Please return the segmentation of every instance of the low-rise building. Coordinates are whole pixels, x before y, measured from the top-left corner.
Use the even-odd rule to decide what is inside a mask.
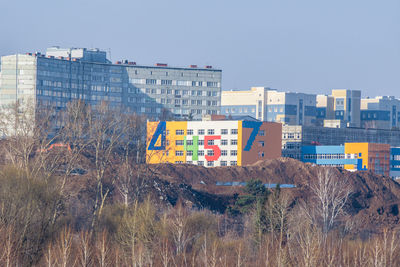
[[[345,143],[365,142],[372,143],[388,144],[392,147],[400,147],[400,131],[396,130],[373,129],[353,128],[334,128],[310,126],[305,126],[283,125],[282,128],[282,156],[298,159],[301,159],[301,147],[304,146],[316,145],[331,146],[341,145]]]
[[[147,123],[147,139],[146,162],[150,164],[165,163],[183,163],[192,164],[209,167],[218,166],[242,166],[251,164],[264,159],[272,159],[281,157],[281,147],[282,127],[281,123],[263,122],[252,120],[219,120],[217,121],[160,121]]]
[[[350,171],[355,171],[370,170],[374,173],[389,176],[390,172],[390,145],[386,144],[362,143],[344,143],[344,145],[336,146],[302,146],[302,161],[324,166],[328,166],[341,167]]]

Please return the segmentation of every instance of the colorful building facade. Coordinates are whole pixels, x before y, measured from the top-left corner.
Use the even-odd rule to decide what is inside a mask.
[[[389,176],[391,167],[390,162],[390,153],[391,155],[390,145],[386,144],[364,143],[345,143],[344,146],[302,146],[302,161],[324,166],[341,167],[350,171],[355,171],[370,170],[375,173]]]
[[[192,164],[209,167],[218,166],[242,166],[251,164],[260,160],[278,158],[281,156],[282,126],[280,123],[253,121],[228,120],[223,120],[219,121],[169,121],[147,122],[147,139],[146,162],[150,164],[165,163],[183,163]]]

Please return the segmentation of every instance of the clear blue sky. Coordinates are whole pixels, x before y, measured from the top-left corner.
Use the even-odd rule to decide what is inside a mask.
[[[199,65],[212,65],[223,70],[223,89],[248,89],[252,86],[267,86],[283,90],[317,93],[329,93],[331,88],[363,89],[363,96],[388,95],[400,96],[400,0],[371,1],[367,0],[279,0],[247,1],[203,0],[199,1],[185,0],[139,0],[99,0],[95,1],[79,0],[23,0],[1,0],[0,31],[0,55],[38,51],[44,52],[47,47],[54,45],[65,47],[95,47],[111,51],[111,60],[129,59],[141,64],[167,63],[174,66]]]

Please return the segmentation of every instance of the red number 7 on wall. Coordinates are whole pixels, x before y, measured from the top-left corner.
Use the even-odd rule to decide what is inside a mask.
[[[205,159],[208,161],[213,161],[218,160],[221,154],[221,151],[218,145],[210,145],[208,144],[209,140],[217,140],[221,139],[221,136],[204,136],[204,148],[207,149],[211,149],[214,151],[214,155],[213,156],[205,155]]]

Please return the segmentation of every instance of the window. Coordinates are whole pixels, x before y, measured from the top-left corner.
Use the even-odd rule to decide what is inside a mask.
[[[204,129],[199,129],[198,131],[198,135],[204,135],[205,131]]]
[[[212,150],[207,150],[207,155],[210,156],[214,156],[214,151]]]
[[[152,85],[156,84],[156,79],[146,79],[146,84],[154,84]]]
[[[215,145],[214,140],[208,140],[208,145],[214,145],[214,143]]]
[[[258,154],[260,158],[263,158],[264,156],[264,152],[259,152]]]
[[[198,145],[204,145],[204,140],[198,140]]]
[[[176,140],[176,144],[177,146],[181,146],[184,145],[184,140]]]
[[[204,162],[202,161],[198,161],[198,164],[196,165],[200,166],[204,166]]]
[[[187,140],[187,145],[193,145],[193,140]]]
[[[259,136],[265,136],[265,130],[260,130],[259,132]]]
[[[184,130],[176,130],[176,135],[184,135]]]
[[[224,145],[228,145],[228,141],[226,140],[221,140],[221,145],[226,146]]]
[[[237,150],[231,150],[230,153],[231,156],[237,156]]]
[[[208,161],[207,164],[208,167],[210,167],[214,166],[214,161]]]
[[[202,91],[200,90],[197,91],[197,96],[202,96]]]
[[[175,151],[175,156],[183,156],[184,155],[183,151]]]
[[[227,156],[227,150],[221,150],[221,156]]]
[[[236,129],[231,129],[231,134],[237,134],[238,132],[238,130]]]
[[[193,135],[193,130],[192,129],[188,129],[187,131],[187,135]]]
[[[188,161],[185,163],[189,164],[193,164],[193,162],[192,161]]]
[[[215,134],[215,130],[213,129],[208,129],[207,132],[208,135],[214,135]]]
[[[186,154],[188,156],[193,156],[193,151],[187,151]]]
[[[237,145],[237,139],[232,139],[231,141],[231,145]]]
[[[204,156],[204,150],[198,150],[198,156]]]
[[[182,164],[184,162],[182,161],[175,161],[175,164]]]
[[[172,90],[171,89],[167,89],[167,94],[172,94]]]
[[[221,135],[227,135],[228,134],[228,130],[226,129],[221,129]]]
[[[232,166],[236,166],[237,165],[237,161],[231,161],[230,164]]]
[[[207,82],[207,87],[217,87],[218,83],[216,82]]]
[[[172,85],[172,80],[161,80],[161,85]]]
[[[264,147],[264,141],[258,141],[259,145],[259,146]]]
[[[227,166],[227,161],[221,161],[220,165],[223,166]]]

